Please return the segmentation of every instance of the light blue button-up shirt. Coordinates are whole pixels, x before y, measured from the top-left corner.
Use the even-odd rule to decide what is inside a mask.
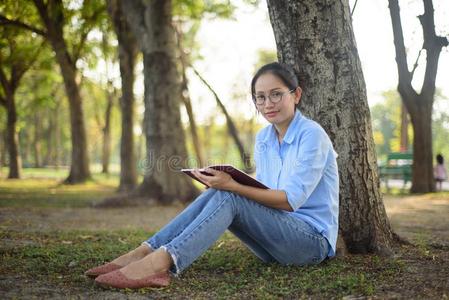
[[[303,220],[313,227],[327,239],[331,247],[328,256],[335,256],[336,242],[338,234],[339,190],[339,179],[336,159],[337,155],[327,134],[319,124],[303,116],[297,109],[295,115],[288,128],[282,142],[279,143],[273,124],[262,129],[256,137],[254,156],[256,167],[256,178],[271,189],[282,190],[286,193],[287,199],[293,210],[292,215]]]

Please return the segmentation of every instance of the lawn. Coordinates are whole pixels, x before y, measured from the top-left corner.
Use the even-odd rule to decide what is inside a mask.
[[[391,215],[393,227],[412,241],[412,245],[397,246],[393,257],[381,257],[374,255],[349,255],[328,260],[318,266],[302,267],[283,267],[276,264],[263,264],[254,256],[231,234],[227,233],[209,250],[168,287],[163,289],[144,289],[133,291],[105,290],[95,285],[92,280],[82,275],[86,269],[110,260],[120,254],[135,247],[184,208],[180,205],[155,207],[108,209],[95,208],[91,205],[114,193],[117,178],[113,176],[95,175],[93,181],[83,185],[69,186],[59,184],[62,176],[43,176],[41,171],[27,173],[27,178],[22,180],[0,180],[0,236],[1,240],[0,291],[2,298],[123,298],[225,298],[242,299],[251,298],[268,299],[291,298],[430,298],[439,299],[449,297],[449,246],[446,216],[449,206],[449,193],[425,195],[415,199],[403,194],[386,197],[387,212]],[[427,205],[432,202],[434,212],[422,212],[423,219],[420,223],[407,207],[421,202]],[[413,213],[420,214],[417,207]]]

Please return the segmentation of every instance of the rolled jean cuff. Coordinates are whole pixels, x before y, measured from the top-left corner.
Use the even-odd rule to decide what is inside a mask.
[[[141,243],[141,245],[145,245],[151,249],[153,251],[154,251],[158,248],[156,248],[152,245],[151,245],[149,241],[145,241]]]
[[[169,269],[169,272],[176,277],[179,277],[180,274],[182,269],[179,266],[178,257],[173,249],[165,246],[161,246],[160,249],[162,249],[168,253],[171,257],[173,262],[173,266]]]

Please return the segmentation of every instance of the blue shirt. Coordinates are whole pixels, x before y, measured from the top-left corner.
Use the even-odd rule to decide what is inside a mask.
[[[339,190],[339,179],[336,159],[337,155],[327,134],[319,124],[303,116],[297,109],[281,143],[280,144],[276,134],[274,125],[270,125],[262,129],[256,136],[254,158],[256,165],[256,178],[271,189],[282,190],[286,193],[287,199],[293,210],[292,215],[308,223],[327,239],[331,247],[328,256],[335,256],[336,242],[338,234]]]

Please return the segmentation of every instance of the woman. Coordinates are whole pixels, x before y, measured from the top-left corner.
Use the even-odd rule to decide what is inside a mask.
[[[306,118],[296,109],[300,101],[302,92],[294,73],[287,65],[272,63],[262,67],[255,75],[251,84],[253,100],[258,112],[271,124],[257,134],[255,148],[256,178],[271,188],[267,190],[242,185],[236,182],[226,173],[209,169],[210,177],[195,171],[195,175],[208,184],[209,188],[198,197],[181,213],[157,233],[134,250],[102,266],[88,270],[86,274],[96,278],[96,282],[102,286],[120,288],[160,287],[169,285],[170,273],[179,274],[204,252],[228,229],[234,234],[259,258],[265,262],[276,262],[286,265],[299,265],[316,264],[335,254],[338,225],[338,174],[335,151],[326,133],[317,123]]]

